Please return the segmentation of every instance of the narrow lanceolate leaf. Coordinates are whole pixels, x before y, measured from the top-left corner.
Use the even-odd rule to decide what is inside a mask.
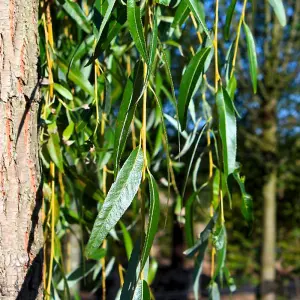
[[[115,181],[111,187],[103,204],[94,224],[93,228],[86,250],[86,256],[89,257],[101,244],[111,229],[113,229],[116,224],[125,212],[131,203],[139,187],[141,180],[143,164],[143,154],[141,148],[135,148],[130,155],[121,169]]]
[[[79,27],[87,33],[90,33],[92,28],[86,16],[78,4],[78,3],[68,0],[66,0],[63,5],[64,10],[65,10],[72,19],[77,23]]]
[[[148,56],[146,48],[146,44],[144,35],[143,30],[143,25],[141,19],[140,8],[136,5],[135,0],[128,0],[127,3],[127,17],[129,30],[133,40],[138,50],[143,58],[145,62],[148,62]]]
[[[216,101],[218,113],[219,121],[219,132],[221,137],[222,145],[223,163],[224,173],[226,177],[234,172],[236,164],[236,150],[237,146],[236,133],[236,120],[234,108],[231,100],[227,92],[224,88],[219,88],[216,97]]]
[[[201,246],[202,245],[206,242],[207,242],[216,223],[218,217],[218,213],[216,211],[215,213],[208,223],[203,231],[201,232],[200,237],[196,243],[190,248],[184,251],[184,255],[185,255],[188,257],[193,257],[197,252]]]
[[[54,90],[55,90],[62,96],[66,99],[69,100],[73,100],[73,97],[71,92],[67,89],[61,85],[57,83],[54,83]]]
[[[144,280],[139,280],[139,281],[135,290],[134,295],[132,299],[133,300],[150,300],[150,291],[147,282]]]
[[[131,237],[125,225],[120,220],[119,224],[121,228],[123,235],[125,247],[126,253],[128,259],[129,261],[130,257],[133,247],[133,245]]]
[[[69,70],[68,64],[62,59],[58,57],[56,57],[56,62],[58,66],[65,75],[69,74],[68,75],[68,78],[74,83],[78,86],[84,91],[88,93],[89,95],[94,96],[94,90],[88,79],[87,79],[79,69],[74,66],[72,66]]]
[[[112,0],[108,1],[108,6],[103,19],[99,30],[97,38],[97,42],[99,42],[100,39],[103,31],[111,15],[113,8],[115,4],[116,0]]]
[[[241,210],[244,217],[247,222],[251,223],[253,220],[253,201],[251,195],[250,195],[246,192],[245,185],[245,177],[241,177],[239,168],[234,171],[233,175],[235,179],[239,185],[242,196],[242,203]]]
[[[140,255],[141,241],[139,238],[135,243],[133,250],[131,254],[130,259],[128,263],[128,268],[127,268],[123,286],[121,291],[120,300],[125,300],[132,299],[137,283],[140,267],[139,261]]]
[[[195,260],[195,266],[193,274],[193,288],[195,299],[196,300],[200,299],[199,298],[199,288],[200,276],[202,272],[202,269],[205,252],[208,244],[208,243],[207,239],[205,242],[201,244],[200,248],[198,250],[198,254]]]
[[[143,72],[142,63],[140,62],[136,65],[136,70],[134,76],[134,83],[131,78],[128,79],[125,88],[122,101],[118,115],[116,123],[116,128],[114,144],[114,151],[113,155],[114,159],[115,175],[118,169],[121,157],[125,147],[127,138],[129,131],[130,125],[133,118],[136,106],[136,103],[141,92],[141,88],[143,84]]]
[[[232,19],[236,4],[237,0],[231,0],[231,2],[227,10],[226,16],[226,20],[225,24],[224,33],[225,39],[228,40],[229,38],[230,27]]]
[[[209,300],[220,300],[221,298],[220,299],[220,294],[218,286],[219,285],[215,282],[211,283],[211,284],[209,288]]]
[[[193,56],[186,69],[183,75],[180,86],[179,90],[178,105],[178,109],[179,119],[181,126],[181,130],[185,130],[187,118],[187,113],[190,101],[193,96],[194,91],[199,78],[202,74],[204,66],[205,61],[209,53],[210,48],[204,48],[199,51],[195,56]]]
[[[144,243],[143,250],[141,258],[141,268],[142,270],[148,257],[153,243],[156,232],[157,232],[160,213],[160,209],[159,196],[157,183],[151,173],[149,173],[149,183],[150,199],[150,203],[149,220],[148,225],[145,242]]]
[[[50,133],[49,138],[47,145],[47,148],[50,156],[52,160],[61,172],[62,170],[63,172],[63,159],[60,147],[60,139],[58,135],[58,133]]]
[[[252,34],[250,29],[246,23],[244,21],[243,23],[246,39],[247,45],[248,61],[249,59],[250,73],[252,82],[254,93],[256,93],[257,89],[257,68],[258,70],[257,62],[256,51],[255,42]]]
[[[184,23],[188,16],[190,12],[190,10],[188,6],[185,1],[181,1],[179,5],[176,10],[174,18],[172,25],[173,29],[174,28],[178,25],[178,26],[182,26],[183,22]]]
[[[207,36],[210,38],[210,36],[207,27],[205,23],[205,17],[203,7],[199,0],[184,0],[191,10],[199,23],[202,27]]]
[[[222,225],[217,226],[216,230],[214,231],[212,239],[213,239],[213,245],[215,246],[216,252],[216,261],[217,265],[214,274],[214,280],[218,275],[220,278],[222,283],[223,275],[223,269],[225,265],[226,251],[226,229],[224,224]]]
[[[286,17],[284,6],[282,0],[269,0],[270,5],[272,6],[277,17],[279,21],[282,26],[285,26],[287,22]]]

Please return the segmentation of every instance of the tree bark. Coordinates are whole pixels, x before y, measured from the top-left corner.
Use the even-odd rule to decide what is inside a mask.
[[[39,108],[39,94],[37,68],[38,60],[38,1],[34,0],[25,1],[17,0],[0,0],[0,7],[0,299],[42,299],[41,281],[42,282],[43,246],[41,218],[39,214],[42,203],[41,186],[41,179],[38,155],[38,135],[37,124]]]
[[[261,281],[261,295],[263,300],[276,300],[276,288],[275,284],[276,274],[275,266],[276,256],[276,203],[277,163],[276,155],[277,149],[277,137],[276,133],[277,129],[276,106],[277,104],[276,97],[271,97],[271,99],[263,101],[262,108],[263,114],[262,118],[263,124],[263,142],[266,148],[264,152],[265,171],[264,172],[264,182],[262,190],[263,202],[264,202],[263,209],[263,227],[262,258]]]

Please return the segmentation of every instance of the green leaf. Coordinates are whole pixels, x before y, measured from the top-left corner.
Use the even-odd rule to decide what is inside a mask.
[[[109,47],[112,40],[117,36],[121,29],[123,24],[126,22],[126,8],[121,7],[117,6],[116,9],[116,18],[113,14],[110,18],[110,22],[106,26],[103,31],[101,36],[96,45],[93,56],[90,62],[98,58],[103,52],[105,50]]]
[[[171,1],[172,0],[157,0],[158,3],[166,6],[170,6],[169,5]]]
[[[125,274],[124,282],[121,293],[120,300],[125,300],[132,299],[137,282],[139,274],[140,268],[139,262],[140,254],[141,242],[140,237],[135,243],[130,259],[128,263],[128,267],[126,271],[126,276]]]
[[[113,8],[115,4],[116,0],[112,0],[108,1],[108,6],[106,10],[105,14],[100,27],[97,38],[97,43],[99,42],[103,31],[111,15]]]
[[[76,269],[68,274],[66,277],[69,289],[70,288],[72,287],[82,279],[88,275],[94,270],[96,266],[95,262],[87,262],[89,263],[82,264]],[[57,288],[59,290],[63,290],[65,285],[65,283],[63,279],[58,283]]]
[[[200,277],[202,270],[204,257],[206,249],[208,244],[208,240],[207,240],[203,243],[202,243],[198,250],[198,254],[195,261],[195,265],[193,275],[193,290],[195,298],[195,300],[198,300],[199,298],[199,285]]]
[[[66,99],[69,100],[73,100],[73,97],[71,92],[67,89],[61,85],[57,83],[54,83],[54,89],[62,96]]]
[[[282,27],[286,26],[287,22],[286,17],[284,6],[282,0],[269,0],[270,5],[272,6],[277,17]]]
[[[63,159],[60,147],[60,139],[58,133],[50,133],[49,135],[49,139],[47,144],[47,148],[50,156],[52,160],[61,172],[63,172]]]
[[[236,150],[237,146],[236,133],[236,120],[234,108],[231,100],[226,90],[220,87],[217,93],[216,97],[216,101],[218,113],[219,121],[219,132],[221,137],[222,145],[223,163],[224,173],[227,179],[228,175],[233,173],[235,169],[236,163]]]
[[[72,121],[71,120],[68,126],[67,126],[63,132],[63,139],[64,141],[68,141],[73,133],[75,126],[74,122]]]
[[[127,3],[127,13],[128,25],[130,33],[135,44],[142,57],[147,64],[148,62],[148,54],[147,52],[145,39],[143,31],[143,25],[141,19],[140,9],[136,4],[135,0],[128,0]]]
[[[244,22],[243,21],[243,26],[245,33],[247,45],[247,49],[248,57],[250,68],[250,72],[253,88],[254,93],[256,93],[257,89],[257,68],[258,70],[257,62],[256,51],[255,42],[252,34],[250,29],[246,23]]]
[[[224,268],[223,268],[226,281],[230,291],[232,293],[236,291],[236,286],[233,278],[232,278],[228,269],[225,265]]]
[[[126,252],[128,260],[130,259],[130,256],[132,252],[133,246],[132,240],[130,235],[126,227],[121,220],[119,223],[123,234],[125,247]]]
[[[140,95],[143,84],[143,67],[141,61],[137,63],[134,78],[134,83],[131,78],[129,78],[125,87],[122,101],[118,115],[116,123],[116,128],[114,144],[114,154],[113,152],[114,161],[115,175],[117,172],[122,154],[125,148],[127,138],[131,122],[133,119],[137,101]]]
[[[135,290],[134,295],[132,299],[133,300],[150,300],[150,291],[147,282],[144,280],[139,280],[139,281]]]
[[[226,15],[226,20],[224,30],[224,35],[226,40],[230,39],[229,38],[230,27],[232,19],[236,4],[237,0],[231,0],[231,2],[227,10]]]
[[[244,217],[247,222],[252,223],[253,219],[253,201],[251,195],[250,195],[246,192],[245,183],[245,177],[241,177],[240,174],[240,168],[238,168],[234,171],[233,175],[238,184],[239,185],[242,196],[242,203],[241,210]]]
[[[191,10],[198,21],[201,25],[204,31],[209,38],[210,38],[210,35],[206,26],[205,21],[205,17],[204,13],[203,6],[200,2],[201,1],[193,0],[184,0]]]
[[[64,60],[56,56],[56,62],[58,66],[65,75],[69,74],[68,75],[68,78],[72,81],[83,90],[89,94],[89,95],[94,96],[94,90],[88,79],[84,76],[80,70],[73,66],[69,70],[68,65],[68,64],[63,61]]]
[[[213,233],[213,243],[216,249],[217,263],[216,269],[214,273],[214,279],[219,275],[222,283],[223,275],[223,269],[225,265],[226,251],[226,229],[224,223],[223,225],[219,225]]]
[[[199,51],[195,56],[193,56],[186,69],[184,73],[180,84],[178,102],[178,106],[179,120],[181,125],[181,129],[185,131],[187,119],[187,114],[188,108],[190,101],[193,96],[195,89],[197,83],[203,71],[205,61],[210,51],[210,48],[204,48]]]
[[[87,33],[91,33],[91,30],[92,28],[86,16],[78,4],[78,3],[69,0],[65,0],[64,4],[62,5],[64,9],[69,15],[78,25],[79,27]]]
[[[181,1],[177,9],[176,10],[175,14],[174,19],[171,26],[174,28],[178,25],[178,26],[182,26],[183,22],[184,23],[188,16],[190,12],[190,10],[188,6],[185,1]]]
[[[150,202],[149,217],[148,228],[147,229],[145,241],[143,246],[143,250],[141,258],[141,269],[143,269],[145,263],[149,255],[154,239],[156,232],[157,232],[160,213],[160,208],[159,195],[157,183],[151,173],[149,173],[149,180]]]
[[[218,216],[217,210],[215,213],[208,223],[203,231],[201,232],[199,240],[190,248],[184,251],[184,255],[185,255],[188,257],[193,257],[194,255],[198,250],[201,246],[203,244],[208,241],[210,235],[216,223]]]
[[[218,288],[218,284],[215,282],[211,283],[211,284],[209,288],[209,300],[218,300],[222,299],[220,297],[220,293]]]
[[[101,244],[111,229],[116,225],[131,203],[139,187],[141,181],[143,164],[143,154],[141,148],[135,148],[130,155],[121,169],[115,181],[111,187],[103,204],[94,224],[92,232],[86,248],[86,256],[89,257]]]
[[[100,248],[98,249],[92,253],[92,255],[88,258],[99,261],[101,258],[105,257],[106,253],[106,249],[102,248]]]

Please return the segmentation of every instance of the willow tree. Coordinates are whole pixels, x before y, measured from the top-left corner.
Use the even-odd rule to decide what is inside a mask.
[[[184,253],[195,260],[194,287],[195,298],[199,293],[199,279],[205,252],[209,250],[211,259],[211,280],[209,287],[211,298],[219,299],[218,279],[223,280],[234,290],[234,285],[226,263],[226,227],[224,211],[237,204],[231,202],[231,181],[235,180],[240,187],[242,202],[240,209],[246,221],[251,225],[253,219],[252,198],[246,191],[244,178],[240,173],[240,164],[236,161],[237,145],[237,122],[234,96],[238,83],[236,79],[239,47],[242,38],[247,46],[249,73],[251,77],[253,92],[257,93],[257,61],[255,41],[245,15],[252,14],[244,0],[237,27],[230,25],[237,1],[232,1],[226,12],[226,25],[220,29],[220,9],[218,0],[214,4],[214,24],[210,29],[206,23],[205,8],[202,3],[194,0],[172,1],[97,1],[91,5],[86,0],[78,3],[67,0],[55,4],[48,2],[43,6],[41,28],[43,35],[41,42],[41,75],[49,79],[43,88],[44,102],[42,113],[42,146],[41,157],[44,165],[45,181],[45,208],[48,213],[44,224],[46,242],[45,279],[44,284],[46,297],[70,297],[70,287],[77,281],[93,272],[94,292],[101,286],[103,300],[108,293],[105,279],[113,264],[117,264],[120,278],[120,299],[150,299],[153,262],[149,255],[159,225],[160,211],[159,189],[162,183],[167,184],[169,199],[171,193],[177,196],[176,210],[185,228],[187,249]],[[86,245],[83,240],[79,243],[83,256],[83,265],[79,269],[69,273],[64,264],[65,253],[60,248],[60,242],[71,230],[74,223],[80,224],[83,233],[90,237]],[[211,192],[208,223],[201,235],[195,235],[193,225],[193,213],[203,190],[208,188]],[[198,40],[197,47],[192,43],[182,46],[179,39],[187,21],[192,23]],[[185,178],[179,189],[174,176],[174,169],[182,164],[180,158],[191,152],[190,161],[186,164]],[[173,80],[173,67],[176,63],[173,47],[186,58],[179,82]],[[222,28],[231,42],[225,60],[219,53],[219,32]],[[178,154],[168,143],[167,122],[178,131]],[[199,185],[198,173],[202,155],[208,156],[208,172],[206,180]],[[113,256],[110,245],[118,246],[121,240],[124,245],[127,259]],[[269,1],[281,22],[285,17],[282,1]],[[193,192],[187,197],[185,191],[192,173]],[[201,140],[205,142],[205,149],[200,156],[198,146]],[[138,233],[130,235],[130,228],[138,223]],[[122,266],[127,260],[129,264],[125,276]],[[207,100],[209,96],[214,98],[213,108]],[[201,110],[195,109],[195,103],[200,103]],[[57,16],[51,20],[51,9]],[[182,202],[185,208],[183,215]],[[101,274],[102,280],[97,279]]]
[[[38,56],[38,1],[6,1],[1,1],[0,8],[1,17],[0,24],[0,191],[0,299],[35,299],[42,296],[40,286],[42,275],[43,253],[42,226],[39,212],[41,205],[41,178],[38,155],[38,136],[37,125],[39,102],[39,88],[37,68]]]

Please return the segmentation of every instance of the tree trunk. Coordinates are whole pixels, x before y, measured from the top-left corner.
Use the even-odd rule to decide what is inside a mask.
[[[277,150],[277,137],[276,132],[277,128],[276,111],[276,106],[277,104],[276,97],[272,97],[271,99],[263,101],[262,109],[263,113],[263,142],[266,149],[264,152],[264,161],[265,167],[264,182],[262,190],[263,202],[264,202],[263,217],[263,239],[261,279],[261,295],[263,300],[276,300],[276,288],[275,284],[276,274],[275,266],[276,254],[276,202],[277,164],[276,154]]]
[[[41,189],[41,180],[38,156],[38,138],[37,125],[39,106],[39,94],[37,70],[38,56],[38,1],[32,0],[27,1],[15,0],[0,0],[0,7],[0,299],[42,299],[42,291],[41,287],[43,255],[42,244],[43,244],[41,219],[39,213],[42,204]]]

